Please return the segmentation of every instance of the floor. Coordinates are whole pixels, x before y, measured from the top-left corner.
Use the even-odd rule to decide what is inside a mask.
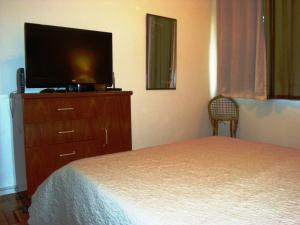
[[[28,225],[27,223],[28,217],[29,219],[28,214],[23,206],[23,202],[21,200],[19,195],[17,194],[9,194],[11,195],[0,196],[0,225]]]

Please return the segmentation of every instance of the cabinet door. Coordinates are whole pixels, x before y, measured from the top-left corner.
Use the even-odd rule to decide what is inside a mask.
[[[132,149],[131,136],[131,115],[130,100],[130,96],[106,96],[106,97],[99,99],[99,101],[103,107],[100,107],[99,110],[102,110],[102,114],[104,118],[97,117],[104,123],[105,135],[105,140],[104,149],[105,153],[111,153],[130,150]]]

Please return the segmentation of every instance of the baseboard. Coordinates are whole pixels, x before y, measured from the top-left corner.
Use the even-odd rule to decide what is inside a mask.
[[[0,196],[3,196],[4,195],[16,193],[16,185],[12,185],[14,186],[11,186],[0,188]]]

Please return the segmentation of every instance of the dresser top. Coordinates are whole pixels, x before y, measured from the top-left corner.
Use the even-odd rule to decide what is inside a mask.
[[[53,93],[30,93],[20,94],[21,97],[25,99],[44,98],[67,98],[86,97],[93,97],[108,96],[112,96],[119,95],[117,96],[124,95],[131,95],[134,93],[131,91],[95,91],[93,92],[73,92]]]

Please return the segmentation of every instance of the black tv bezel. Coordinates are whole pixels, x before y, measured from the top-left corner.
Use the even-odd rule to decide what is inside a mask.
[[[30,23],[26,22],[25,24],[24,22],[24,33],[25,55],[25,73],[26,79],[25,78],[26,88],[57,88],[64,87],[68,88],[71,85],[77,85],[77,84],[90,86],[88,85],[102,84],[106,86],[107,87],[111,87],[113,84],[113,40],[112,34],[111,32],[107,32],[91,30],[76,28],[66,27],[62,26],[48,25],[34,23]],[[61,30],[66,30],[78,32],[92,32],[100,34],[109,36],[110,38],[111,48],[111,52],[110,56],[111,60],[111,75],[108,80],[104,84],[102,83],[88,83],[82,82],[76,83],[69,81],[71,82],[36,82],[29,71],[30,67],[27,53],[28,53],[28,31],[27,27],[29,26],[38,26],[43,28]]]

